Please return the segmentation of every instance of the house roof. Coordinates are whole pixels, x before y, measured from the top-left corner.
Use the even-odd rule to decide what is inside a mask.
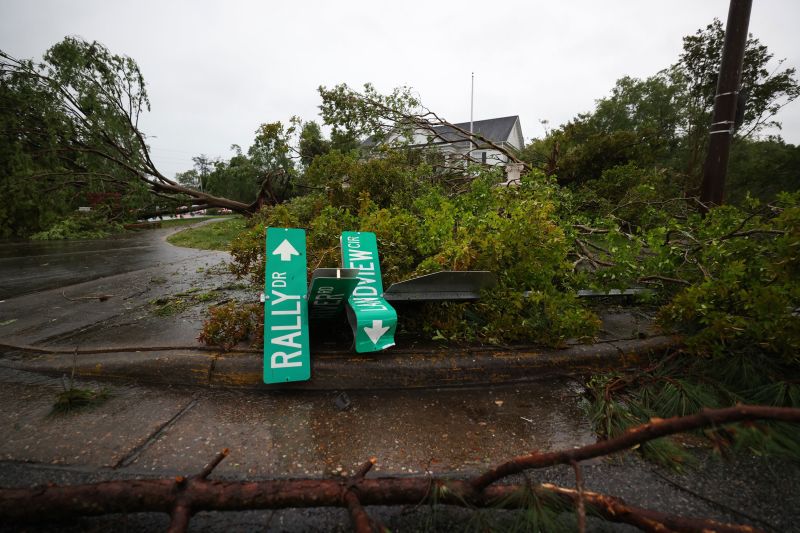
[[[514,125],[518,119],[518,115],[510,116],[483,120],[473,121],[473,132],[493,142],[500,142],[507,141]],[[449,126],[439,126],[433,129],[448,142],[453,142],[464,140],[464,136],[456,130]],[[455,126],[464,130],[470,131],[470,122],[453,124]],[[442,142],[438,139],[433,142]]]
[[[515,124],[519,119],[518,115],[473,121],[473,132],[482,136],[492,142],[497,143],[507,141]],[[437,138],[431,139],[431,144],[438,144],[451,143],[465,140],[465,137],[451,126],[444,125],[433,128],[442,138]],[[362,142],[362,146],[366,148],[376,144],[375,138],[371,137]],[[470,122],[462,122],[453,125],[466,131],[470,130]]]

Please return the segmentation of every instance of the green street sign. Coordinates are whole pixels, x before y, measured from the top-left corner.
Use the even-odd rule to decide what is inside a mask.
[[[348,300],[348,317],[354,332],[356,351],[360,353],[379,351],[393,346],[397,320],[397,314],[393,307],[382,298],[383,291],[377,245],[375,234],[371,232],[343,232],[341,238],[343,268],[358,269],[359,283]]]
[[[268,384],[308,380],[310,376],[310,357],[308,323],[308,303],[306,299],[306,270],[307,264],[305,231],[301,229],[277,228],[267,228],[266,239],[265,310],[264,319],[264,382]]]
[[[339,315],[353,291],[359,282],[357,269],[321,268],[315,270],[312,276],[308,297],[310,321],[314,322],[332,319]]]

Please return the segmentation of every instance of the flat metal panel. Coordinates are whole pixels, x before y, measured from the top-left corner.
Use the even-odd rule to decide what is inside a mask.
[[[489,271],[441,271],[393,284],[382,294],[387,301],[438,301],[457,300],[466,301],[479,299],[481,291],[495,286],[497,282],[495,274]]]

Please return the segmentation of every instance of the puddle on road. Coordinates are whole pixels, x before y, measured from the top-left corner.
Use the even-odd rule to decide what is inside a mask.
[[[371,457],[376,457],[375,475],[474,473],[533,450],[550,451],[594,442],[588,419],[580,406],[581,387],[573,380],[552,381],[515,386],[463,389],[393,390],[348,393],[351,407],[343,411],[336,408],[337,393],[226,391],[188,388],[164,389],[129,386],[111,386],[111,398],[98,406],[57,417],[49,416],[54,398],[63,385],[59,379],[5,369],[0,372],[0,400],[6,408],[0,418],[0,459],[105,468],[119,464],[126,470],[171,475],[196,473],[223,448],[230,448],[230,455],[215,471],[216,475],[240,478],[325,477],[350,474]],[[77,381],[76,386],[98,386]]]
[[[343,413],[322,406],[312,418],[313,440],[326,467],[351,469],[371,456],[379,458],[378,467],[393,472],[418,473],[428,471],[473,471],[533,450],[553,450],[588,443],[594,440],[588,422],[579,405],[579,389],[569,382],[550,382],[520,387],[499,387],[486,389],[409,391],[351,395],[352,407]]]
[[[466,389],[360,392],[348,393],[352,405],[347,411],[339,411],[335,405],[336,394],[215,392],[204,395],[197,404],[144,453],[133,467],[152,471],[163,469],[191,472],[198,469],[222,448],[228,447],[232,454],[216,469],[220,475],[269,477],[346,475],[371,457],[376,457],[378,461],[374,471],[384,474],[418,474],[426,472],[474,472],[532,450],[553,450],[591,443],[594,439],[587,419],[579,405],[580,387],[573,381],[554,381],[523,386]]]

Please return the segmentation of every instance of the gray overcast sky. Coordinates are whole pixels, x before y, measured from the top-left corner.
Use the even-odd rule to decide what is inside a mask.
[[[317,119],[319,100],[316,87],[344,82],[356,87],[371,80],[381,92],[403,84],[414,87],[426,105],[454,123],[469,120],[470,72],[475,71],[475,119],[519,114],[526,140],[543,134],[540,118],[556,126],[593,107],[594,100],[608,94],[617,79],[625,75],[646,77],[675,62],[681,50],[681,38],[710,23],[715,16],[725,22],[729,0],[613,1],[398,1],[234,1],[0,0],[0,48],[19,58],[40,58],[43,52],[68,34],[102,42],[113,52],[136,59],[148,84],[152,110],[140,125],[149,136],[157,165],[168,176],[192,166],[191,157],[203,153],[227,158],[234,142],[247,149],[259,124],[297,115],[306,120]],[[755,0],[749,30],[790,66],[800,66],[800,3],[795,0]],[[795,101],[780,112],[785,141],[800,145],[800,102]]]

